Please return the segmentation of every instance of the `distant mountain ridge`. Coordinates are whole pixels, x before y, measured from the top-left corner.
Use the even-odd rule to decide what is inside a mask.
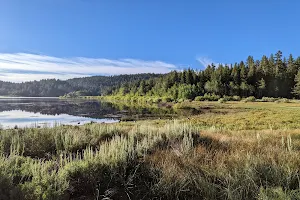
[[[64,95],[71,92],[77,91],[81,91],[86,95],[95,95],[108,94],[116,88],[125,83],[134,81],[145,80],[162,76],[162,74],[146,73],[142,74],[119,75],[113,76],[96,76],[70,79],[63,81],[64,80],[49,79],[37,81],[33,81],[20,83],[16,83],[0,81],[0,96],[13,96],[36,97],[56,97]]]

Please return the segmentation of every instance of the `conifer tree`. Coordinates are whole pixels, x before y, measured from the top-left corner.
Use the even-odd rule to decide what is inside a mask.
[[[298,97],[300,97],[300,69],[295,77],[295,83],[296,83],[293,89],[293,94],[294,94]]]

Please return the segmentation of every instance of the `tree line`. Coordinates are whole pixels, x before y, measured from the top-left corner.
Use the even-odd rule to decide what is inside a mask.
[[[120,87],[121,84],[128,82],[132,82],[141,80],[145,80],[161,76],[160,74],[147,73],[147,74],[122,75],[114,76],[98,76],[79,78],[70,79],[65,81],[62,80],[50,79],[38,81],[34,81],[19,83],[6,82],[0,81],[0,96],[14,96],[37,97],[56,97],[60,96],[77,91],[82,95],[90,95],[90,96],[111,94],[115,89]]]
[[[205,70],[198,71],[192,69],[188,69],[181,71],[173,71],[163,76],[156,78],[152,78],[145,80],[125,82],[116,89],[112,91],[112,95],[123,95],[150,96],[169,97],[173,99],[193,99],[197,96],[202,96],[206,94],[213,94],[221,96],[237,96],[244,97],[255,96],[256,98],[269,97],[275,97],[292,98],[300,96],[300,57],[295,59],[290,53],[288,58],[282,56],[282,52],[278,51],[274,56],[272,53],[269,57],[264,56],[259,60],[254,60],[253,56],[249,56],[245,62],[243,61],[229,65],[221,64],[217,66],[213,64],[207,66]]]

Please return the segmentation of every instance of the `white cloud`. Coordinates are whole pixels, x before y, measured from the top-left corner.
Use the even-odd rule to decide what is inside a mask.
[[[101,58],[87,58],[83,57],[67,58],[61,58],[43,55],[19,53],[13,54],[8,54],[0,53],[0,80],[6,81],[19,82],[53,78],[65,80],[70,78],[97,75],[111,75],[126,74],[149,73],[166,73],[171,71],[177,69],[176,65],[159,61],[147,61],[135,59],[121,59],[113,60]]]
[[[222,63],[218,63],[209,58],[204,56],[199,56],[201,57],[197,57],[196,59],[202,66],[206,68],[207,66],[212,64],[212,63],[216,66],[220,65],[218,64],[222,64],[225,65]]]
[[[207,67],[207,66],[212,64],[213,62],[214,64],[214,61],[206,57],[197,57],[196,59],[199,63],[200,61],[200,63],[203,67]]]

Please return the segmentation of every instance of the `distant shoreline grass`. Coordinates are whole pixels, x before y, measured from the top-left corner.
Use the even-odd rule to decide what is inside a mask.
[[[156,103],[179,103],[189,101],[219,101],[220,103],[224,103],[228,101],[233,101],[254,102],[275,102],[277,103],[282,102],[286,103],[293,102],[297,102],[300,100],[293,99],[269,97],[263,97],[260,99],[258,99],[253,96],[246,97],[242,98],[238,96],[224,96],[222,97],[218,95],[210,94],[206,94],[203,96],[198,96],[193,99],[174,99],[170,97],[166,97],[146,96],[119,95],[97,96],[83,96],[77,97],[75,98],[91,99],[95,99],[111,101],[123,101],[127,102],[144,103],[151,103],[149,104]]]

